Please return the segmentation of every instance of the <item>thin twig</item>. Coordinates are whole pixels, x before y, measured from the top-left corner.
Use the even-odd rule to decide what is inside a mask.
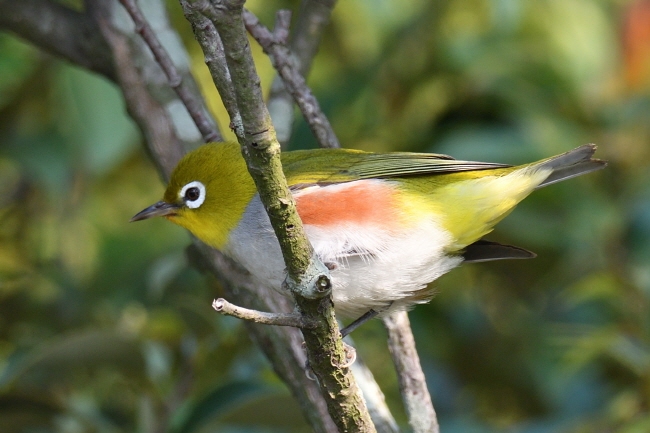
[[[323,33],[329,23],[332,12],[336,4],[337,0],[302,0],[299,11],[289,43],[289,47],[299,64],[299,70],[301,75],[305,76],[309,73],[314,57],[318,51]]]
[[[207,109],[195,95],[185,86],[183,78],[178,72],[169,55],[158,39],[153,30],[144,17],[141,11],[134,0],[119,0],[134,21],[136,32],[141,36],[148,46],[167,77],[169,84],[177,94],[187,109],[206,142],[217,141],[223,140],[214,120],[208,113]]]
[[[180,0],[185,17],[191,24],[196,38],[204,53],[204,58],[214,83],[231,120],[230,129],[236,130],[236,136],[243,135],[243,128],[230,75],[226,61],[221,40],[210,17],[214,17],[216,13],[208,1],[200,2],[190,2],[186,0]]]
[[[319,47],[322,35],[330,19],[336,0],[302,0],[301,5],[288,41],[288,47],[291,53],[291,62],[296,65],[300,74],[306,78],[311,68],[312,63]],[[278,139],[283,146],[289,141],[293,131],[294,115],[294,100],[285,88],[281,77],[276,76],[272,84],[267,104],[275,126]],[[283,40],[282,45],[287,45]]]
[[[273,30],[273,36],[276,43],[287,46],[287,44],[290,33],[289,33],[291,21],[292,11],[286,9],[276,11],[276,18]]]
[[[259,326],[246,320],[244,323],[250,335],[267,357],[276,373],[287,386],[295,397],[311,427],[317,433],[334,433],[339,431],[329,414],[327,406],[316,381],[311,380],[305,373],[306,356],[304,348],[303,338],[299,329],[292,327]],[[187,250],[192,264],[197,265],[214,274],[229,297],[240,303],[268,311],[289,311],[293,306],[289,298],[258,283],[246,272],[220,252],[205,245],[195,239],[193,245]]]
[[[422,370],[410,325],[407,312],[403,311],[397,311],[382,319],[388,331],[388,345],[397,371],[400,390],[411,427],[414,433],[439,433],[439,427],[436,415],[426,383],[426,379]]]
[[[129,113],[141,129],[148,150],[163,177],[168,180],[171,172],[191,143],[185,141],[179,136],[169,113],[165,108],[161,100],[157,98],[161,93],[152,79],[154,75],[151,70],[159,70],[158,66],[147,56],[140,44],[136,44],[137,35],[130,31],[125,30],[114,22],[115,18],[111,12],[111,4],[101,0],[87,0],[85,4],[88,14],[95,20],[100,31],[108,43],[115,64],[116,82],[120,87]],[[140,66],[135,66],[136,58]]]
[[[269,56],[274,67],[282,79],[288,92],[292,95],[312,131],[316,137],[321,147],[338,148],[340,144],[327,118],[322,111],[318,102],[308,87],[304,78],[291,60],[290,50],[266,27],[260,22],[254,14],[245,9],[243,17],[247,29]]]
[[[238,318],[244,320],[262,324],[280,326],[287,326],[301,328],[314,327],[314,324],[305,322],[300,314],[296,313],[272,313],[259,311],[246,308],[235,305],[222,298],[214,300],[212,306],[217,312]]]

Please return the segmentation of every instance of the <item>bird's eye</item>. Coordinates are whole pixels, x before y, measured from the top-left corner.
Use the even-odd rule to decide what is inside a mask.
[[[203,203],[205,199],[206,195],[206,188],[201,182],[197,181],[192,181],[183,187],[180,192],[180,198],[184,201],[186,206],[193,209],[200,207]]]
[[[190,201],[194,201],[199,198],[200,194],[200,190],[196,187],[192,187],[187,190],[185,194],[185,199]]]

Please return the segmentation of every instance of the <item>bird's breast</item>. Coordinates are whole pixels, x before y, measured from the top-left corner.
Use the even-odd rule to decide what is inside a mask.
[[[293,193],[308,237],[316,253],[331,269],[334,303],[338,311],[353,315],[369,308],[382,309],[395,300],[405,299],[406,305],[428,299],[419,292],[428,282],[460,263],[460,258],[447,256],[444,250],[453,241],[439,223],[438,216],[426,210],[418,201],[418,197],[410,197],[401,192],[395,183],[376,180],[364,180],[343,184],[306,188]],[[279,289],[285,276],[285,266],[279,245],[260,199],[257,195],[249,204],[239,224],[231,233],[226,251],[266,286]]]

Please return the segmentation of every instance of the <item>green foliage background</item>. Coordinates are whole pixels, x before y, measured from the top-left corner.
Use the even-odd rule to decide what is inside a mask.
[[[629,37],[629,16],[646,0],[442,0],[340,0],[309,80],[344,146],[369,150],[433,151],[468,159],[521,163],[560,153],[587,142],[599,143],[598,157],[611,161],[606,170],[538,191],[497,227],[491,238],[537,251],[536,260],[467,265],[434,282],[440,294],[428,305],[417,307],[411,314],[416,339],[443,432],[605,432],[640,433],[650,431],[650,50],[633,50],[650,42]],[[309,431],[291,397],[248,338],[241,322],[212,313],[209,302],[220,294],[219,286],[193,269],[184,255],[188,234],[163,220],[128,225],[129,217],[160,197],[164,187],[142,148],[137,129],[126,115],[118,88],[104,80],[48,56],[9,35],[0,34],[0,432],[149,432],[163,419],[171,432],[268,432]],[[354,333],[358,349],[380,383],[400,424],[406,424],[381,324],[377,320]],[[197,74],[225,131],[228,123],[203,66],[200,52],[176,2],[169,1],[169,10],[193,57]],[[297,1],[253,1],[248,6],[270,25],[276,8],[297,9]],[[289,146],[293,149],[316,146],[302,119]],[[257,50],[263,84],[268,89],[274,72]]]

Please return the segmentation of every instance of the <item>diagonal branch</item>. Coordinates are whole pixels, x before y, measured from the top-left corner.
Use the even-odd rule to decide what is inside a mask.
[[[150,57],[146,56],[136,41],[137,35],[126,30],[123,24],[113,13],[113,1],[101,0],[88,0],[91,15],[97,20],[99,29],[109,43],[110,49],[119,65],[116,69],[119,73],[118,81],[124,94],[128,109],[142,130],[151,156],[164,178],[168,178],[172,170],[190,143],[182,142],[175,133],[169,114],[163,107],[169,102],[163,92],[156,91],[150,80],[155,79],[148,69],[157,66]],[[315,382],[308,379],[304,372],[305,356],[299,331],[293,328],[261,326],[245,322],[248,332],[268,358],[277,374],[291,389],[315,432],[330,433],[337,430],[329,414],[324,400]],[[229,260],[219,252],[195,240],[191,250],[193,256],[190,262],[202,264],[219,279],[229,297],[241,304],[268,311],[287,311],[292,308],[286,298],[254,283],[248,275],[242,272]]]
[[[297,214],[295,202],[284,177],[279,153],[280,149],[276,139],[274,129],[263,99],[260,81],[256,71],[241,15],[243,0],[223,1],[215,9],[215,18],[214,23],[221,37],[236,97],[237,107],[242,119],[242,132],[237,137],[242,147],[242,152],[270,219],[284,256],[289,278],[288,284],[294,289],[301,290],[303,296],[311,298],[323,298],[329,291],[329,282],[324,280],[328,273],[327,269],[317,260],[311,247],[306,238],[301,221]],[[301,280],[306,276],[305,285]],[[236,134],[239,129],[235,126]]]
[[[200,132],[206,142],[217,141],[222,141],[223,139],[217,128],[215,121],[210,115],[206,107],[201,98],[196,96],[185,84],[183,78],[178,72],[169,55],[160,42],[151,27],[145,19],[141,11],[134,0],[119,0],[134,21],[136,32],[140,34],[150,49],[158,63],[167,77],[169,84],[174,90],[187,109],[189,113]]]
[[[95,21],[85,13],[76,11],[55,1],[47,0],[0,0],[0,30],[7,30],[28,41],[50,53],[102,75],[113,81],[116,80],[115,68],[109,46],[97,26]]]
[[[310,128],[316,137],[321,147],[338,148],[340,144],[327,118],[322,111],[318,102],[311,91],[307,86],[304,78],[300,71],[291,60],[291,54],[288,48],[283,43],[282,38],[273,33],[260,22],[255,15],[245,9],[243,16],[246,28],[269,56],[274,67],[283,81],[285,87],[298,105]],[[286,11],[279,11],[278,16],[278,22],[289,21],[281,14]]]
[[[296,65],[300,74],[306,78],[311,68],[312,62],[318,50],[323,33],[330,19],[336,0],[302,0],[300,8],[288,43],[288,47],[291,54],[291,63]],[[277,75],[272,84],[268,102],[269,109],[277,132],[278,138],[284,147],[291,137],[294,121],[294,103],[293,99],[286,89],[281,78]]]
[[[242,19],[244,0],[212,2],[212,10],[205,0],[196,0],[188,4],[211,18],[221,38],[237,101],[237,108],[241,116],[241,131],[238,124],[233,125],[251,174],[255,182],[280,244],[287,268],[287,277],[285,284],[293,293],[299,310],[303,316],[319,323],[316,329],[303,329],[309,362],[319,380],[330,414],[341,431],[375,431],[353,376],[345,365],[347,360],[339,334],[330,296],[331,288],[327,269],[315,256],[307,240],[295,207],[295,203],[284,178],[279,156],[279,145],[264,102]]]

